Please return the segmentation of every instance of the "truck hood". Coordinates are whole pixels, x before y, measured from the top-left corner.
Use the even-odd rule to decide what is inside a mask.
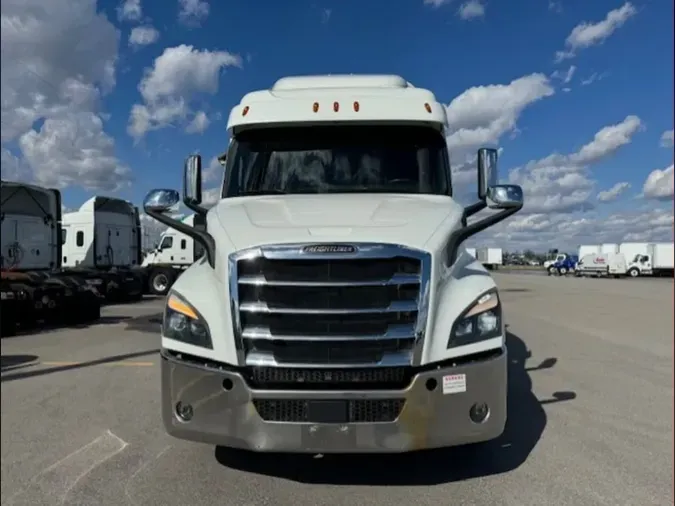
[[[236,251],[265,244],[303,242],[385,242],[399,244],[422,250],[434,234],[440,232],[444,234],[457,227],[462,215],[462,208],[451,197],[431,195],[373,194],[324,194],[320,195],[296,195],[241,197],[223,200],[210,210],[208,218],[208,228],[215,237],[219,235],[215,228],[221,228]]]

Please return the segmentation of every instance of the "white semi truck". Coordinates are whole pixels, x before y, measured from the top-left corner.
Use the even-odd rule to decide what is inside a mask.
[[[140,269],[141,259],[141,230],[138,209],[129,202],[121,199],[101,196],[95,196],[86,201],[77,211],[65,213],[62,219],[62,264],[64,268],[74,272],[95,271],[104,281],[99,289],[108,301],[119,301],[140,300],[143,295],[145,280],[143,273]]]
[[[0,336],[9,336],[23,330],[45,324],[52,325],[92,322],[100,318],[101,296],[96,287],[103,285],[103,279],[94,272],[73,272],[62,268],[62,217],[61,196],[58,190],[14,182],[1,181],[0,216],[2,228],[0,236],[0,265],[1,269],[0,294]]]
[[[169,227],[166,231],[161,234],[157,248],[147,254],[142,263],[147,281],[147,290],[152,294],[162,296],[166,295],[175,281],[182,273],[188,267],[203,255],[203,249],[198,242],[188,235]],[[182,222],[188,226],[205,229],[205,216],[192,214],[184,218]]]
[[[162,189],[150,191],[143,203],[147,214],[201,244],[205,253],[175,281],[166,299],[161,335],[162,414],[166,430],[177,438],[263,452],[399,452],[488,441],[502,434],[507,416],[507,355],[502,304],[496,284],[484,267],[461,246],[465,240],[517,213],[524,201],[520,186],[497,184],[497,150],[483,148],[478,151],[478,202],[463,209],[454,199],[447,146],[445,108],[430,91],[416,88],[399,76],[295,76],[277,81],[272,89],[247,93],[229,114],[228,129],[232,136],[220,201],[208,211],[201,204],[201,158],[196,154],[186,159],[183,204],[207,220],[203,231],[167,215],[179,201],[179,192]],[[466,226],[467,218],[486,208],[495,212]]]

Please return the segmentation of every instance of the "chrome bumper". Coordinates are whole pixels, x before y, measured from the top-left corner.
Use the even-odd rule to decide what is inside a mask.
[[[507,357],[505,348],[499,355],[461,365],[419,372],[404,390],[333,391],[301,390],[255,390],[250,388],[241,373],[182,361],[163,352],[161,364],[162,384],[162,414],[165,427],[169,434],[180,439],[263,452],[331,453],[401,452],[482,442],[498,437],[504,430],[507,413]],[[262,418],[254,405],[255,399],[281,400],[353,400],[402,399],[406,402],[397,417],[392,422],[330,423],[267,421]],[[444,375],[465,375],[466,391],[443,394],[443,379]],[[489,416],[481,423],[472,422],[469,413],[475,403],[485,403],[489,408]],[[179,402],[182,407],[183,419],[176,413]],[[434,379],[436,387],[430,391]]]

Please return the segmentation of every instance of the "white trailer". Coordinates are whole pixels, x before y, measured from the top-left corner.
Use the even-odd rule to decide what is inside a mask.
[[[174,437],[261,452],[349,453],[372,452],[401,452],[484,442],[502,435],[507,418],[508,366],[504,313],[498,286],[481,264],[460,250],[464,241],[517,213],[523,206],[523,189],[515,185],[497,185],[497,150],[482,148],[477,152],[477,202],[463,208],[451,195],[451,172],[447,154],[446,109],[430,91],[416,88],[399,76],[330,76],[282,78],[271,89],[247,93],[229,114],[228,130],[232,136],[220,201],[208,211],[201,204],[201,156],[188,156],[184,172],[184,205],[202,217],[209,216],[202,230],[166,215],[179,203],[178,191],[153,189],[145,199],[146,214],[191,237],[204,248],[204,255],[183,272],[166,296],[161,329],[161,402],[164,427]],[[488,207],[496,211],[467,225],[467,218]]]
[[[0,263],[2,274],[0,285],[1,305],[0,332],[2,336],[12,335],[18,330],[37,326],[41,324],[65,324],[90,322],[100,318],[101,297],[96,288],[102,281],[100,277],[86,273],[74,273],[62,269],[61,220],[62,216],[61,195],[59,191],[21,183],[2,181],[0,208],[1,212]]]
[[[600,252],[601,254],[612,253],[618,253],[619,251],[619,244],[615,243],[605,243],[600,245]]]
[[[487,269],[494,270],[498,269],[503,263],[503,253],[502,248],[489,248],[486,247],[482,248],[477,248],[475,258],[484,265]]]
[[[589,255],[594,255],[601,254],[601,245],[596,244],[594,245],[580,245],[578,254],[578,258],[581,259]]]
[[[102,290],[108,300],[137,300],[142,297],[144,281],[142,273],[139,269],[141,261],[141,230],[138,209],[129,202],[121,199],[99,196],[94,196],[88,200],[76,211],[63,214],[62,237],[62,261],[64,268],[72,270],[95,270],[105,275],[105,285]]]

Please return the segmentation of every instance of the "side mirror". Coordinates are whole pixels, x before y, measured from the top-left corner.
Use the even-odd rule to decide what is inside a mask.
[[[183,199],[186,205],[190,208],[190,204],[195,205],[201,204],[202,198],[202,161],[200,155],[189,155],[185,162],[184,171],[183,194]]]
[[[486,198],[490,187],[497,185],[498,181],[498,172],[497,167],[498,153],[496,149],[490,148],[480,148],[478,151],[477,161],[478,175],[478,198],[483,202]]]
[[[524,200],[522,187],[515,185],[495,185],[488,188],[486,198],[487,204],[490,209],[510,209],[522,207]]]
[[[145,197],[143,205],[145,211],[148,212],[163,213],[172,209],[180,202],[180,196],[178,192],[174,190],[164,189],[156,189],[150,191]]]

